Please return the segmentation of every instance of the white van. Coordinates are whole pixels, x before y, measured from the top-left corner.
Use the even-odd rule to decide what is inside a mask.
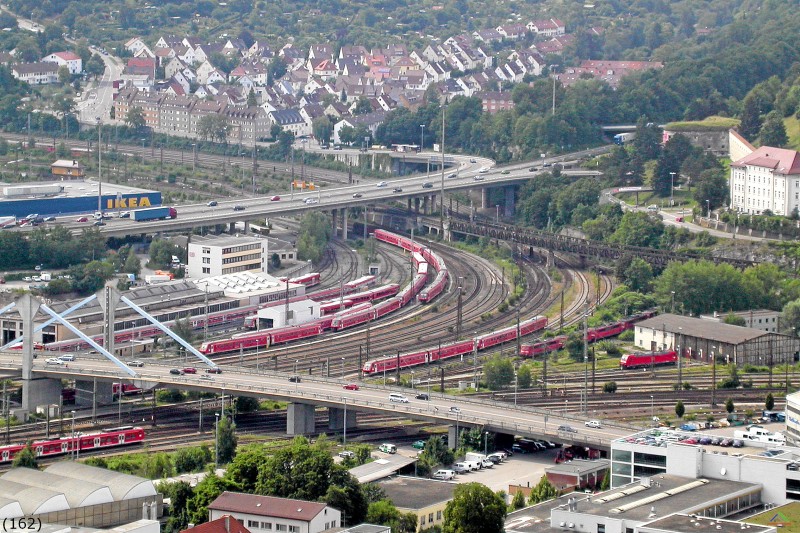
[[[475,471],[479,470],[483,467],[483,463],[480,461],[468,460],[470,461],[463,461],[463,462],[471,471]]]
[[[457,473],[467,473],[471,471],[471,469],[466,463],[462,462],[458,462],[453,465],[453,470]]]
[[[386,443],[379,445],[379,450],[382,452],[390,454],[395,454],[397,450],[395,445],[387,443]]]
[[[65,362],[73,362],[75,359],[74,355],[70,354],[64,354],[58,357],[58,359]]]
[[[454,470],[449,470],[445,469],[436,471],[433,475],[433,479],[446,480],[451,480],[455,477],[456,473]]]
[[[391,393],[389,396],[389,400],[393,402],[408,403],[410,403],[409,402],[408,398],[401,394],[397,393]]]

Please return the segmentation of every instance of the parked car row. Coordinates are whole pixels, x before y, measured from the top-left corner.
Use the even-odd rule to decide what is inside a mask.
[[[456,463],[452,465],[451,469],[440,470],[433,474],[434,479],[443,479],[447,480],[452,479],[458,474],[463,474],[488,468],[493,468],[494,465],[502,463],[508,459],[509,453],[502,451],[498,451],[488,455],[470,452],[466,454],[465,460]]]

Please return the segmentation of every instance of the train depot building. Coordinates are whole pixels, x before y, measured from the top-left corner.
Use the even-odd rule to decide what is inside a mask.
[[[98,210],[98,183],[93,181],[76,181],[70,180],[24,184],[3,184],[0,199],[0,216],[24,217],[31,213],[36,213],[42,216],[72,216],[80,214],[93,213]],[[136,188],[118,184],[103,183],[100,201],[103,210],[111,214],[143,208],[160,206],[162,201],[161,192]]]
[[[672,314],[664,314],[636,323],[634,344],[646,352],[658,352],[668,350],[683,351],[684,357],[704,362],[711,362],[715,356],[719,362],[732,362],[738,365],[753,364],[751,365],[770,366],[796,360],[800,349],[800,338],[759,329],[731,325],[709,320]]]

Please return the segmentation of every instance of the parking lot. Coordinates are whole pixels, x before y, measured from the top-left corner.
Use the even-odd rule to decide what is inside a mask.
[[[525,454],[516,453],[503,462],[492,467],[456,476],[453,481],[459,483],[478,482],[485,485],[494,491],[508,491],[509,485],[533,486],[538,483],[546,468],[555,464],[555,459],[558,449],[549,449],[540,452]],[[419,451],[408,445],[397,446],[397,453],[409,457],[416,457]],[[373,457],[386,456],[380,452],[373,452]]]

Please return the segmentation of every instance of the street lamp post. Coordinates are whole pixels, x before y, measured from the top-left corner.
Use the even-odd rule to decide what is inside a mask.
[[[215,412],[215,471],[219,465],[219,444],[218,427],[220,414]]]
[[[101,144],[102,127],[101,118],[96,116],[96,121],[98,129],[98,210],[101,214],[101,217],[103,212],[102,205],[102,175],[101,164],[102,160],[101,156],[102,152],[102,142]]]
[[[499,224],[499,204],[496,204],[496,223]]]
[[[674,178],[676,173],[674,172],[670,172],[671,179],[670,200],[670,206],[674,206]]]
[[[650,395],[651,403],[651,421],[655,420],[654,419],[654,396],[652,395]]]
[[[514,386],[515,384],[514,391],[514,403],[515,409],[517,406],[517,400],[518,380],[518,375],[516,369],[515,370],[514,377],[515,381]]]
[[[716,394],[716,358],[714,352],[717,346],[711,346],[711,351],[710,353],[712,361],[712,390],[711,405],[712,407],[716,406],[715,396]]]
[[[675,295],[675,291],[672,291],[670,292],[671,296],[671,308],[670,313],[674,314],[674,309]]]
[[[484,455],[488,455],[488,436],[489,432],[485,430],[484,435]]]
[[[710,202],[711,201],[707,199],[706,201],[707,207],[707,215],[710,222],[711,217]]]
[[[75,423],[75,412],[73,409],[71,412],[72,416],[72,420],[71,441],[71,456],[75,457],[74,456],[75,444],[75,431],[74,427]]]
[[[343,380],[344,378],[344,369],[345,357],[341,357],[341,376]]]
[[[421,132],[421,139],[420,150],[423,150],[424,148],[424,132],[425,124],[420,124]]]

